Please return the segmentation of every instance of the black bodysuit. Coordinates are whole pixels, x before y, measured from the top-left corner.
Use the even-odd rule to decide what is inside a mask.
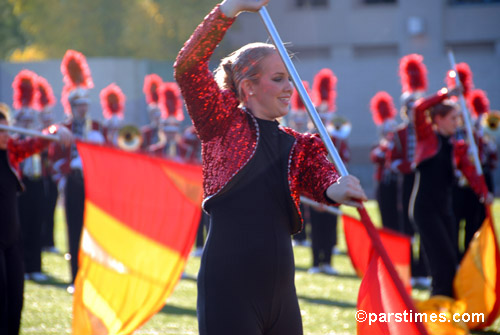
[[[292,216],[295,210],[290,194],[287,176],[289,155],[294,141],[293,137],[279,130],[277,122],[257,119],[260,131],[259,140],[255,154],[250,161],[217,196],[207,202],[206,208],[210,214],[210,229],[201,264],[198,280],[198,313],[200,334],[235,335],[245,335],[270,334],[291,335],[302,334],[302,323],[294,283],[294,259],[290,236]]]
[[[458,264],[457,245],[458,241],[457,228],[454,224],[452,208],[452,188],[454,180],[453,155],[453,145],[448,137],[438,135],[439,149],[436,155],[418,165],[414,188],[412,197],[414,197],[413,216],[421,235],[421,240],[429,260],[432,279],[432,290],[431,295],[443,295],[453,297],[452,283]]]

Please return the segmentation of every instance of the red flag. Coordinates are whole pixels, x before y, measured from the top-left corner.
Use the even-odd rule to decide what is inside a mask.
[[[374,251],[367,269],[360,286],[358,297],[356,318],[357,322],[357,335],[379,335],[403,334],[407,335],[416,334],[422,334],[418,327],[417,322],[421,322],[416,314],[418,312],[411,306],[407,306],[402,296],[398,291],[394,282],[382,260],[376,251]]]
[[[469,329],[483,329],[489,326],[497,319],[500,314],[500,254],[491,212],[488,206],[486,219],[471,241],[465,255],[462,260],[454,279],[454,289],[456,299],[466,302],[466,312],[472,317],[466,322]],[[475,313],[481,313],[485,318],[473,317]]]
[[[348,255],[357,274],[362,279],[367,270],[371,256],[373,252],[373,246],[370,238],[362,222],[350,216],[344,215],[342,216]],[[395,267],[408,293],[411,293],[411,286],[410,282],[411,274],[410,260],[411,252],[411,241],[409,237],[385,228],[377,230],[383,245]]]
[[[79,259],[79,270],[75,283],[73,311],[73,334],[130,334],[161,309],[180,277],[194,240],[201,212],[202,186],[201,167],[176,163],[111,148],[82,143],[77,143],[78,150],[83,162],[85,186],[85,215]]]

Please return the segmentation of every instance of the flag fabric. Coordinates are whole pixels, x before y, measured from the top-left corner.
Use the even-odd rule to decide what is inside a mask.
[[[362,278],[366,272],[373,252],[373,246],[370,238],[362,222],[348,215],[343,215],[342,217],[348,254],[354,269],[359,277]],[[383,245],[386,250],[408,293],[411,293],[411,285],[410,281],[411,275],[411,268],[410,264],[411,258],[411,239],[407,236],[385,228],[377,229]]]
[[[79,269],[75,284],[73,311],[73,334],[130,334],[162,308],[180,278],[194,241],[201,212],[202,190],[202,167],[177,163],[106,147],[78,142],[77,147],[83,164],[85,187],[85,205],[84,224],[79,255]]]
[[[471,317],[467,325],[471,329],[482,329],[487,327],[493,323],[500,314],[500,257],[495,230],[490,209],[488,206],[486,219],[471,241],[458,269],[454,279],[454,290],[456,299],[464,301],[466,305],[466,311]],[[473,313],[483,313],[485,319],[477,318],[472,318]]]
[[[415,317],[416,310],[411,306],[407,306],[402,296],[398,291],[394,282],[382,260],[382,259],[375,250],[371,255],[369,264],[361,283],[358,295],[356,321],[357,319],[357,335],[380,335],[403,334],[407,335],[418,334],[418,335],[425,334],[419,330]]]
[[[373,224],[365,208],[361,206],[358,210],[360,217],[359,223],[363,225],[370,240],[372,249],[369,263],[361,283],[358,298],[356,318],[358,335],[378,334],[382,335],[411,334],[427,335],[428,333],[422,321],[413,317],[416,310],[415,306],[392,261],[380,237],[380,233]]]

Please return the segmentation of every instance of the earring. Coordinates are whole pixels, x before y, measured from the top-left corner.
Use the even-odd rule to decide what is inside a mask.
[[[252,96],[255,94],[252,92],[250,92],[249,95]]]

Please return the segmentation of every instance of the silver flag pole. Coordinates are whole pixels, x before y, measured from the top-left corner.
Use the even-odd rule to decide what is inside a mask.
[[[299,95],[320,136],[323,141],[336,169],[340,176],[346,176],[349,174],[345,166],[332,142],[330,137],[317,112],[292,62],[276,29],[270,17],[266,8],[264,6],[258,11],[281,57]]]
[[[462,92],[459,96],[460,105],[466,129],[467,137],[469,144],[469,148],[474,160],[475,169],[478,175],[482,175],[483,173],[481,165],[479,159],[478,151],[475,140],[473,134],[472,127],[470,119],[470,115],[468,111],[463,93]],[[456,75],[455,80],[458,87],[463,87],[458,74],[456,66],[455,58],[452,50],[450,48],[448,51],[448,56],[450,63],[452,69]]]
[[[305,204],[320,210],[323,210],[333,215],[341,216],[344,213],[341,210],[336,207],[332,206],[327,206],[319,203],[311,199],[301,195],[300,199],[301,203]]]
[[[12,126],[2,125],[0,123],[0,130],[2,130],[19,133],[26,135],[31,136],[42,138],[47,140],[56,141],[60,141],[60,137],[58,135],[52,134],[45,134],[39,131],[34,130],[30,129]]]

